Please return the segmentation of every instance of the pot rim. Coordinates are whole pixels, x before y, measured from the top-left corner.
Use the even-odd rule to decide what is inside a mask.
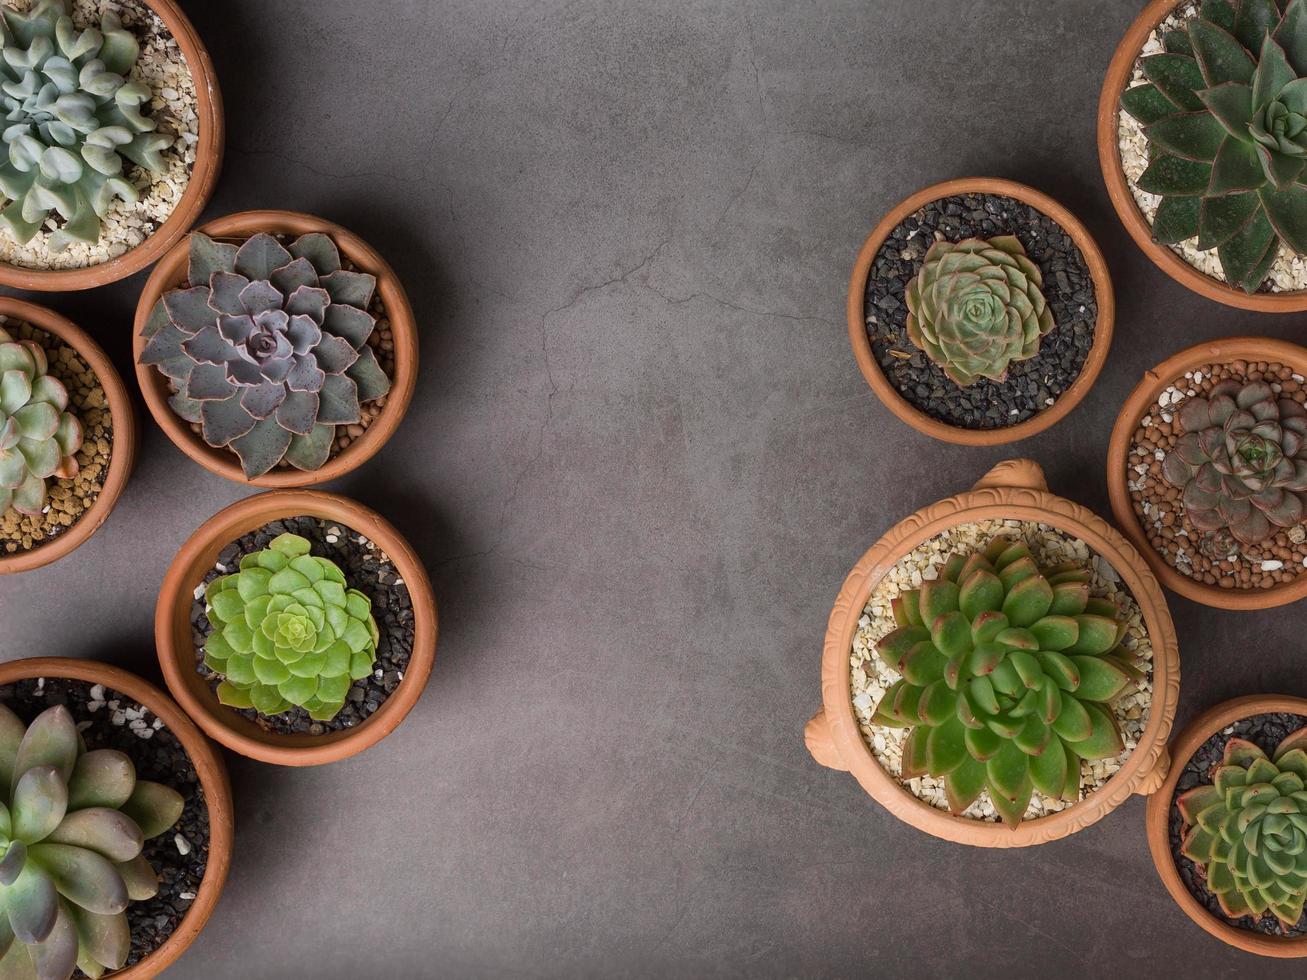
[[[1307,936],[1281,937],[1267,935],[1236,927],[1212,914],[1193,896],[1183,882],[1170,849],[1169,819],[1175,791],[1180,775],[1196,751],[1210,738],[1232,723],[1256,715],[1268,713],[1287,713],[1307,715],[1307,699],[1281,695],[1249,695],[1226,701],[1209,709],[1188,725],[1176,738],[1171,749],[1174,764],[1162,788],[1147,800],[1145,819],[1149,850],[1158,874],[1171,897],[1194,922],[1210,934],[1234,947],[1257,955],[1281,958],[1307,957]]]
[[[163,675],[173,697],[209,736],[233,751],[260,761],[287,766],[319,765],[350,757],[374,745],[395,729],[417,703],[428,681],[434,661],[438,629],[437,607],[430,582],[421,560],[400,533],[375,511],[349,498],[320,490],[272,490],[239,500],[215,514],[190,536],[170,565],[159,592],[154,619],[155,639]],[[392,560],[410,595],[414,616],[413,648],[402,681],[378,709],[356,727],[319,735],[289,735],[266,732],[231,708],[220,704],[207,681],[197,673],[190,615],[194,592],[224,547],[241,536],[274,520],[290,516],[309,516],[337,522],[366,537]]]
[[[849,338],[860,371],[881,402],[902,421],[932,438],[957,445],[990,446],[1020,441],[1052,426],[1076,407],[1096,381],[1110,349],[1115,319],[1115,301],[1111,275],[1101,251],[1086,227],[1069,210],[1049,196],[1025,184],[999,178],[967,177],[941,182],[918,191],[897,204],[872,231],[860,249],[850,278],[846,315]],[[1039,210],[1070,235],[1082,254],[1091,273],[1098,310],[1091,348],[1078,376],[1052,406],[1015,425],[997,429],[968,429],[941,421],[910,404],[889,382],[874,356],[865,323],[866,287],[877,252],[894,229],[906,218],[934,200],[966,193],[989,194],[1010,197]]]
[[[36,569],[66,556],[90,538],[105,522],[121,496],[134,466],[137,437],[137,420],[125,384],[104,351],[87,333],[67,318],[43,306],[9,297],[0,297],[0,315],[24,321],[52,335],[74,349],[92,371],[105,393],[113,426],[113,435],[108,474],[94,504],[82,513],[70,528],[52,539],[28,551],[0,555],[0,575]]]
[[[1019,459],[1000,462],[971,489],[922,508],[895,524],[862,556],[847,577],[830,614],[822,655],[822,707],[804,732],[810,750],[819,763],[852,772],[865,791],[893,815],[924,832],[958,843],[986,847],[1017,847],[1044,843],[1075,833],[1102,818],[1135,793],[1146,795],[1161,785],[1170,765],[1166,746],[1178,702],[1180,678],[1178,642],[1162,589],[1132,545],[1105,521],[1086,508],[1049,492],[1039,465],[1031,460]],[[1021,823],[1018,828],[954,815],[920,800],[883,768],[863,739],[852,707],[850,650],[858,619],[875,584],[911,549],[949,527],[995,518],[1041,521],[1082,540],[1114,568],[1138,603],[1153,646],[1153,698],[1144,732],[1118,772],[1089,797],[1055,813]]]
[[[17,659],[0,665],[0,685],[36,677],[55,677],[101,684],[131,698],[154,712],[181,743],[199,777],[209,814],[210,833],[208,862],[194,901],[167,940],[140,962],[111,975],[122,980],[142,980],[159,975],[188,949],[208,921],[223,890],[230,866],[234,835],[234,819],[230,782],[221,754],[167,694],[149,682],[122,669],[97,661],[58,657]]]
[[[216,238],[247,239],[260,232],[289,235],[326,232],[358,269],[374,274],[394,340],[394,369],[385,407],[364,434],[314,472],[276,468],[252,480],[246,478],[235,454],[227,449],[210,447],[168,406],[169,391],[166,378],[153,366],[139,363],[147,341],[141,333],[163,291],[183,282],[187,273],[190,234],[178,241],[154,268],[138,300],[133,330],[133,359],[137,381],[151,415],[176,446],[205,469],[238,483],[261,488],[292,488],[312,486],[340,478],[366,463],[389,441],[405,415],[416,386],[419,342],[415,318],[403,285],[391,267],[365,240],[337,223],[305,213],[277,210],[247,210],[216,219],[194,229]]]
[[[1134,200],[1121,162],[1118,141],[1119,101],[1129,82],[1136,62],[1149,35],[1183,0],[1152,0],[1134,21],[1116,48],[1102,87],[1097,116],[1097,135],[1100,167],[1112,205],[1132,239],[1156,266],[1181,285],[1205,297],[1234,308],[1271,313],[1289,313],[1307,310],[1307,289],[1275,293],[1245,293],[1198,270],[1170,248],[1153,240],[1151,226]]]
[[[222,166],[225,128],[223,104],[213,63],[198,33],[175,0],[142,0],[163,22],[178,44],[195,83],[199,129],[196,157],[188,183],[176,206],[161,225],[139,245],[116,257],[95,265],[72,269],[35,269],[0,262],[0,284],[35,291],[71,291],[87,289],[118,281],[146,268],[173,246],[197,220],[213,193]]]
[[[1147,372],[1125,401],[1117,417],[1110,438],[1107,462],[1107,481],[1112,510],[1117,524],[1141,553],[1156,575],[1168,589],[1189,599],[1216,608],[1232,610],[1261,610],[1291,603],[1307,596],[1307,572],[1291,581],[1268,589],[1248,590],[1226,589],[1193,580],[1174,569],[1150,543],[1133,510],[1126,475],[1130,440],[1143,414],[1163,390],[1188,371],[1207,363],[1225,363],[1233,360],[1280,361],[1307,376],[1307,348],[1288,342],[1264,337],[1236,336],[1194,345],[1178,352]]]

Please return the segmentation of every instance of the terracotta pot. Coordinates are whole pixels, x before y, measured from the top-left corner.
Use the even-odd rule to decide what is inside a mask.
[[[419,699],[427,683],[434,661],[438,628],[436,604],[426,570],[409,544],[390,523],[368,508],[343,496],[308,489],[265,492],[240,500],[212,517],[193,534],[172,562],[161,588],[155,612],[155,639],[165,680],[176,700],[209,736],[232,750],[261,761],[290,766],[319,765],[350,757],[379,742],[399,725]],[[190,616],[195,591],[226,545],[276,519],[305,516],[334,521],[368,538],[392,560],[410,595],[415,621],[413,648],[403,679],[378,710],[356,727],[319,736],[270,734],[228,706],[220,704],[208,681],[199,675]]]
[[[189,756],[199,778],[208,808],[210,829],[209,852],[205,873],[194,901],[168,939],[150,955],[133,966],[111,974],[117,980],[147,980],[159,975],[179,958],[194,941],[211,916],[225,884],[231,860],[234,834],[232,795],[228,775],[220,753],[167,695],[151,684],[119,668],[94,661],[65,658],[31,658],[0,664],[0,685],[38,677],[68,679],[103,685],[151,709],[177,738]]]
[[[1015,442],[1047,429],[1069,413],[1092,387],[1105,361],[1111,344],[1115,313],[1114,291],[1106,262],[1087,228],[1061,204],[1033,188],[1012,181],[990,178],[961,178],[930,186],[908,197],[888,213],[864,242],[851,275],[847,305],[847,322],[850,341],[860,370],[877,396],[895,415],[919,431],[934,438],[959,445],[990,446]],[[886,378],[873,353],[865,322],[865,293],[873,262],[884,241],[903,220],[935,200],[960,194],[986,194],[1007,196],[1033,207],[1058,224],[1072,238],[1082,254],[1092,276],[1098,310],[1093,342],[1079,376],[1052,406],[1023,422],[999,429],[971,430],[937,420],[909,403]]]
[[[1130,82],[1134,66],[1149,35],[1183,0],[1152,0],[1134,22],[1117,47],[1102,88],[1097,116],[1097,133],[1100,165],[1110,198],[1122,222],[1135,242],[1156,265],[1180,284],[1210,299],[1237,308],[1264,312],[1285,313],[1307,310],[1307,291],[1250,294],[1209,276],[1191,265],[1169,247],[1153,240],[1151,224],[1139,208],[1131,192],[1120,156],[1118,136],[1119,100]]]
[[[78,269],[42,270],[0,263],[0,284],[29,290],[46,291],[69,291],[91,288],[123,279],[151,265],[183,236],[198,218],[212,195],[221,167],[224,149],[224,117],[222,101],[213,64],[198,34],[175,0],[143,0],[163,22],[178,44],[195,81],[199,130],[196,158],[189,181],[176,207],[160,227],[140,245],[117,257],[96,265]]]
[[[46,565],[66,555],[82,544],[105,522],[124,489],[133,467],[138,433],[136,416],[125,386],[114,366],[95,341],[71,321],[44,307],[8,297],[0,297],[0,315],[24,321],[58,338],[75,350],[95,374],[105,393],[113,424],[113,437],[108,476],[96,501],[69,529],[43,544],[28,551],[11,554],[0,553],[0,574],[26,571]]]
[[[1177,638],[1161,589],[1140,556],[1116,530],[1085,507],[1049,493],[1041,468],[1029,459],[1014,459],[997,464],[972,489],[923,508],[896,524],[860,559],[846,579],[829,618],[822,659],[822,707],[807,724],[804,741],[815,760],[828,768],[851,772],[866,791],[893,815],[924,832],[958,843],[986,847],[1016,847],[1050,842],[1086,828],[1136,793],[1147,796],[1162,784],[1171,765],[1166,748],[1178,700],[1180,679]],[[953,815],[918,799],[880,765],[862,737],[852,705],[850,650],[864,606],[880,579],[913,548],[949,528],[991,519],[1031,520],[1046,523],[1085,542],[1114,568],[1139,604],[1153,647],[1153,699],[1144,733],[1120,770],[1092,796],[1056,813],[1021,823],[1017,828]]]
[[[1216,608],[1236,610],[1266,609],[1286,604],[1307,596],[1307,573],[1292,581],[1266,589],[1239,590],[1207,585],[1182,574],[1170,565],[1151,545],[1133,509],[1127,483],[1127,462],[1131,438],[1141,419],[1159,395],[1179,377],[1204,364],[1229,362],[1233,360],[1276,361],[1291,367],[1300,374],[1307,375],[1307,349],[1287,342],[1261,337],[1236,337],[1197,345],[1179,352],[1148,372],[1127,399],[1118,416],[1111,435],[1107,464],[1107,482],[1115,520],[1147,560],[1156,575],[1166,587],[1187,598]]]
[[[252,480],[246,478],[235,454],[228,449],[210,447],[168,406],[170,391],[167,378],[153,366],[139,363],[147,341],[141,333],[153,308],[165,291],[183,284],[188,274],[189,236],[176,244],[151,273],[138,302],[134,327],[133,350],[137,379],[148,407],[156,422],[184,453],[210,471],[234,481],[258,487],[277,488],[304,487],[332,481],[354,470],[373,457],[396,431],[407,409],[415,387],[418,367],[418,337],[414,316],[404,289],[390,266],[362,239],[337,224],[313,216],[287,211],[247,211],[210,221],[196,230],[215,238],[237,242],[261,232],[297,236],[311,232],[326,232],[358,270],[375,275],[394,339],[394,373],[384,409],[361,436],[315,471],[277,468]]]
[[[1307,716],[1307,699],[1285,696],[1261,695],[1236,698],[1210,709],[1185,728],[1172,745],[1171,752],[1174,764],[1168,777],[1159,790],[1147,801],[1146,828],[1149,847],[1156,869],[1170,895],[1189,917],[1210,934],[1238,949],[1264,956],[1286,958],[1307,956],[1307,937],[1277,937],[1241,929],[1214,915],[1193,896],[1184,884],[1171,852],[1169,828],[1170,814],[1178,780],[1186,765],[1196,751],[1210,738],[1226,727],[1245,718],[1266,713],[1290,713]]]

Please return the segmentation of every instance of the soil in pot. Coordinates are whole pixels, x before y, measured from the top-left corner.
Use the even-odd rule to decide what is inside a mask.
[[[104,388],[92,370],[74,349],[50,333],[14,318],[0,318],[5,330],[17,340],[33,340],[47,352],[49,374],[64,384],[70,396],[70,409],[82,423],[84,434],[83,446],[75,455],[80,470],[70,479],[48,479],[47,504],[40,515],[24,515],[11,507],[0,515],[0,553],[11,554],[33,550],[71,528],[96,501],[108,477],[113,445],[113,422]]]
[[[1249,717],[1226,727],[1203,743],[1186,763],[1176,784],[1175,796],[1212,781],[1212,770],[1221,764],[1227,742],[1232,738],[1240,738],[1252,742],[1270,755],[1287,735],[1307,725],[1307,717],[1285,713],[1269,713]],[[1247,916],[1232,920],[1224,914],[1215,895],[1208,890],[1205,871],[1180,852],[1183,842],[1183,819],[1172,798],[1168,825],[1171,852],[1185,887],[1215,918],[1238,928],[1274,936],[1307,937],[1307,914],[1292,928],[1287,928],[1269,911],[1259,918]]]
[[[1174,380],[1147,409],[1132,435],[1127,462],[1127,487],[1135,514],[1152,547],[1172,568],[1197,582],[1234,590],[1268,589],[1292,581],[1307,569],[1307,525],[1300,523],[1274,529],[1271,536],[1256,544],[1243,544],[1227,533],[1196,529],[1182,501],[1182,493],[1163,476],[1163,461],[1183,435],[1179,415],[1187,399],[1207,396],[1219,382],[1266,381],[1277,399],[1288,399],[1307,407],[1307,380],[1282,363],[1235,360],[1225,364],[1206,364]]]
[[[168,219],[180,202],[195,164],[199,139],[198,100],[194,81],[178,42],[144,0],[71,0],[68,7],[77,31],[91,27],[99,29],[104,14],[117,14],[140,45],[140,55],[127,80],[147,85],[152,96],[141,110],[156,122],[156,131],[173,139],[159,152],[165,167],[157,174],[131,163],[123,174],[137,190],[140,198],[135,204],[116,199],[103,219],[100,237],[95,243],[74,241],[61,251],[53,250],[51,236],[64,222],[55,212],[31,240],[22,245],[6,232],[0,232],[0,262],[31,269],[48,270],[78,269],[98,265],[138,247]],[[36,0],[3,0],[7,7],[24,11],[35,5]]]
[[[1092,276],[1085,259],[1072,237],[1042,212],[1013,198],[984,194],[968,194],[938,199],[903,220],[887,237],[873,260],[866,288],[865,323],[873,354],[887,380],[905,400],[926,414],[946,424],[976,431],[1016,426],[1052,406],[1080,375],[1093,342],[1098,310]],[[1035,357],[1011,363],[1006,380],[1000,383],[983,377],[962,388],[907,338],[906,288],[921,270],[927,250],[937,240],[956,242],[972,237],[987,238],[1014,235],[1043,275],[1043,292],[1054,318],[1055,328],[1043,337]]]
[[[210,837],[208,808],[198,774],[188,754],[174,735],[147,707],[100,684],[52,677],[27,679],[0,687],[0,700],[28,724],[45,709],[64,704],[73,715],[88,749],[105,748],[120,750],[132,759],[139,778],[160,782],[180,792],[186,803],[179,822],[169,831],[145,843],[143,854],[158,874],[160,891],[154,898],[129,904],[127,911],[132,943],[127,967],[144,959],[168,940],[196,898],[206,870]]]
[[[908,730],[873,723],[873,716],[883,695],[900,676],[877,656],[875,644],[896,627],[890,602],[906,590],[919,588],[924,581],[936,578],[948,556],[981,550],[997,536],[1025,542],[1042,568],[1070,562],[1091,570],[1090,595],[1111,599],[1123,610],[1129,628],[1122,643],[1145,676],[1133,689],[1128,689],[1111,705],[1123,737],[1124,749],[1117,758],[1081,763],[1081,800],[1091,796],[1119,770],[1143,734],[1152,700],[1152,647],[1139,606],[1113,568],[1082,541],[1045,523],[1017,520],[988,520],[955,526],[923,542],[898,561],[877,583],[865,606],[854,635],[851,653],[851,694],[854,710],[863,738],[884,770],[917,798],[940,810],[949,810],[943,780],[927,775],[904,780],[901,775],[902,749]],[[1046,798],[1036,789],[1023,819],[1031,820],[1072,806],[1074,801]],[[994,823],[1001,819],[985,790],[960,816]]]
[[[192,631],[197,670],[215,690],[222,679],[203,663],[203,646],[211,627],[205,612],[204,587],[216,578],[236,571],[243,556],[265,549],[281,533],[297,534],[311,542],[313,555],[329,558],[342,569],[349,587],[363,592],[372,602],[372,612],[380,633],[372,674],[351,685],[343,709],[330,721],[316,721],[300,706],[269,718],[252,709],[232,709],[271,733],[317,735],[354,728],[379,709],[402,681],[413,650],[415,622],[409,590],[398,574],[391,559],[369,539],[337,521],[304,516],[279,519],[246,534],[223,549],[214,568],[208,572],[195,592],[191,610]]]

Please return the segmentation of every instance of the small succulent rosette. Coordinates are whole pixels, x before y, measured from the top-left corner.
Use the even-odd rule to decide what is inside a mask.
[[[0,979],[67,980],[77,968],[92,979],[124,966],[132,947],[126,910],[130,902],[149,899],[158,893],[158,877],[142,853],[144,842],[169,830],[181,816],[185,802],[174,789],[137,778],[130,756],[112,749],[87,750],[66,706],[49,707],[27,727],[8,708],[0,707],[0,848],[0,894],[6,915],[0,917]]]
[[[246,479],[256,479],[281,464],[312,472],[329,460],[338,427],[361,422],[361,405],[386,395],[391,385],[368,342],[377,322],[369,311],[377,284],[373,275],[345,269],[337,246],[326,233],[309,233],[286,245],[270,234],[258,234],[238,245],[191,234],[188,284],[165,292],[143,328],[148,341],[140,361],[161,370],[175,390],[168,404],[180,417],[197,426],[208,446],[231,449],[239,458]]]
[[[132,165],[157,174],[166,169],[159,152],[173,143],[147,114],[151,92],[146,84],[128,78],[140,52],[139,43],[114,12],[103,13],[100,28],[75,29],[67,0],[40,0],[26,13],[0,7],[0,99],[6,112],[3,139],[7,153],[0,167],[0,191],[9,202],[0,210],[0,228],[21,243],[29,242],[54,217],[58,221],[48,244],[56,252],[75,241],[96,242],[100,237],[103,218],[117,200],[135,204],[140,196],[129,172]]]
[[[221,703],[271,716],[302,706],[314,720],[329,721],[343,708],[351,683],[369,675],[375,661],[379,633],[367,595],[348,587],[344,573],[329,559],[310,555],[310,541],[286,532],[273,540],[267,549],[244,556],[239,572],[213,580],[206,590],[206,613],[213,628],[204,645],[204,665],[223,678],[216,692]]]

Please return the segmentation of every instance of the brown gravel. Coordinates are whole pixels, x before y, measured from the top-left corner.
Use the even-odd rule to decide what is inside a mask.
[[[84,443],[76,455],[80,472],[71,479],[49,480],[47,506],[40,516],[23,515],[11,508],[0,516],[0,546],[6,554],[30,551],[67,530],[95,503],[108,476],[113,441],[112,420],[104,390],[93,371],[73,349],[48,333],[23,322],[5,319],[4,327],[17,338],[34,340],[46,350],[49,361],[49,373],[68,387],[72,409],[84,426]]]
[[[1147,411],[1132,436],[1127,465],[1127,478],[1133,509],[1153,547],[1177,571],[1204,584],[1233,589],[1266,589],[1292,581],[1307,568],[1307,527],[1301,524],[1279,530],[1271,537],[1255,546],[1240,546],[1226,533],[1207,534],[1191,527],[1180,504],[1181,493],[1162,477],[1162,459],[1182,435],[1176,413],[1186,397],[1207,394],[1220,381],[1267,381],[1279,395],[1307,405],[1307,382],[1290,368],[1277,362],[1235,360],[1226,364],[1204,365],[1174,381]]]

